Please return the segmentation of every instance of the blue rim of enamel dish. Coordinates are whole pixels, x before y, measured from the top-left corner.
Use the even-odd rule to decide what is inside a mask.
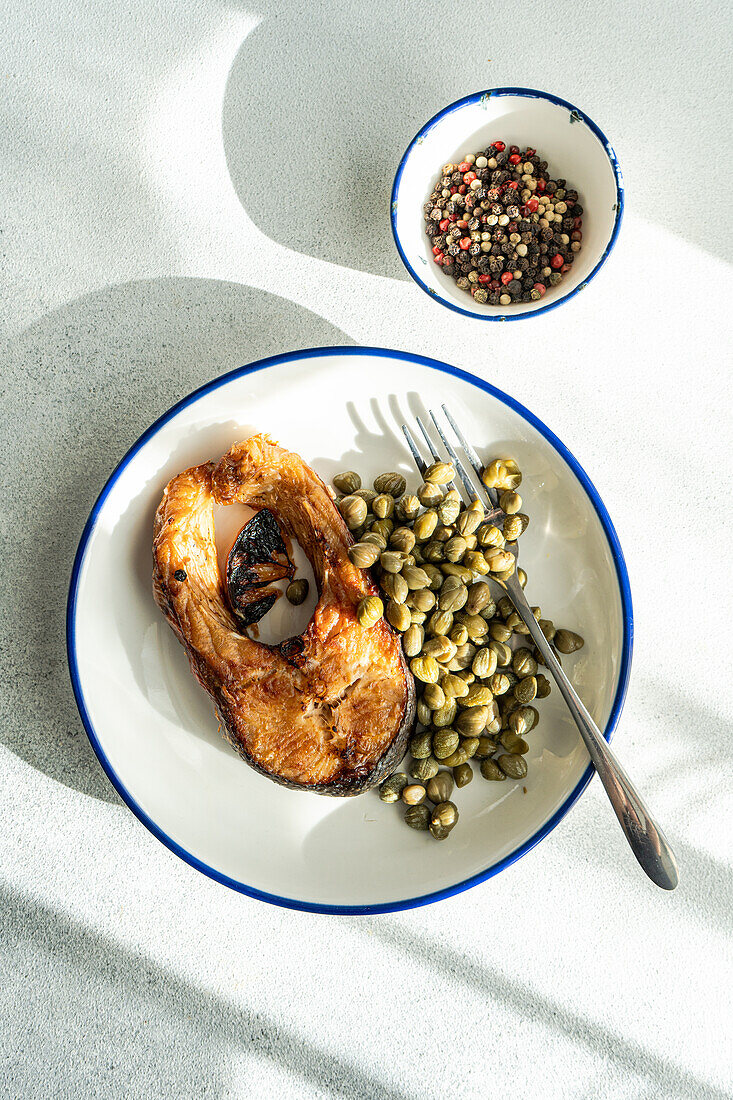
[[[83,530],[72,569],[66,616],[67,649],[71,682],[82,721],[91,744],[112,785],[129,808],[157,839],[188,864],[220,883],[253,898],[283,907],[309,912],[338,915],[379,914],[419,907],[457,894],[494,876],[524,855],[550,833],[577,800],[591,779],[594,769],[590,764],[574,789],[551,818],[526,841],[509,854],[486,869],[458,883],[431,893],[398,901],[368,905],[338,905],[308,902],[267,893],[231,878],[203,862],[166,834],[139,805],[115,772],[98,738],[86,705],[78,665],[76,639],[76,607],[79,584],[89,542],[106,499],[131,460],[160,428],[201,397],[237,378],[288,362],[335,356],[373,356],[422,365],[460,379],[486,392],[510,408],[536,429],[566,462],[592,502],[604,531],[615,565],[618,580],[623,620],[623,642],[617,689],[604,735],[609,740],[620,716],[628,687],[633,643],[633,612],[628,573],[616,532],[601,498],[587,475],[573,455],[545,424],[516,400],[487,382],[465,371],[433,359],[409,353],[374,347],[347,346],[315,348],[266,358],[224,374],[192,392],[155,421],[128,451],[109,478],[96,501]]]
[[[397,169],[391,195],[390,208],[391,227],[395,243],[403,264],[415,282],[430,298],[457,313],[474,319],[498,322],[515,321],[538,316],[551,310],[568,301],[586,287],[599,271],[615,246],[622,219],[624,207],[624,188],[621,170],[614,150],[604,133],[590,117],[569,102],[550,93],[528,88],[504,87],[475,92],[449,105],[429,120],[418,132],[408,146]],[[502,314],[489,314],[462,308],[443,296],[423,282],[405,254],[396,226],[396,216],[398,205],[398,193],[404,168],[413,149],[435,125],[448,115],[467,105],[479,102],[489,102],[493,97],[514,96],[528,98],[542,99],[568,110],[570,123],[582,122],[591,130],[604,148],[615,177],[616,191],[615,217],[613,229],[607,245],[597,263],[585,280],[571,291],[542,307],[531,311]]]

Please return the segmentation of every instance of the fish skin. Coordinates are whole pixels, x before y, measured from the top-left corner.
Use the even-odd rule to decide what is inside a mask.
[[[206,463],[183,472],[169,481],[155,516],[153,546],[153,587],[155,599],[186,651],[194,675],[215,702],[226,738],[251,766],[274,781],[295,789],[336,796],[357,795],[382,781],[401,761],[415,720],[415,688],[397,636],[384,618],[368,630],[357,624],[356,609],[363,596],[379,594],[370,574],[350,563],[347,551],[353,541],[323,481],[301,458],[261,434],[234,445],[218,464]],[[228,605],[214,541],[213,505],[236,503],[272,510],[284,532],[297,539],[313,567],[319,598],[313,617],[303,633],[271,647],[242,635]]]

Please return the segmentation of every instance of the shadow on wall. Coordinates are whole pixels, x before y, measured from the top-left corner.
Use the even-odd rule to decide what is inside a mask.
[[[84,734],[68,678],[64,632],[64,612],[71,566],[84,522],[107,477],[137,437],[174,402],[218,374],[263,356],[306,346],[350,343],[343,333],[319,317],[290,302],[261,291],[217,281],[198,279],[160,279],[113,286],[93,293],[46,316],[2,348],[6,394],[3,411],[12,427],[0,459],[0,478],[6,523],[2,536],[0,651],[5,688],[0,705],[0,739],[19,757],[61,783],[98,798],[118,801]]]
[[[3,990],[13,1008],[4,1021],[7,1052],[4,1069],[14,1096],[158,1096],[212,1098],[261,1095],[263,1061],[267,1080],[299,1082],[307,1094],[346,1100],[409,1100],[406,1092],[388,1085],[264,1013],[234,1003],[187,983],[143,956],[126,949],[52,909],[15,896],[6,886],[0,886],[0,903],[4,917],[7,973],[10,977]]]
[[[678,157],[680,133],[696,133],[698,156],[705,162],[710,193],[724,189],[724,161],[711,125],[700,131],[697,100],[689,94],[701,70],[712,72],[717,60],[710,55],[710,40],[686,41],[684,52],[679,47],[679,11],[667,6],[642,33],[630,34],[624,5],[603,9],[604,34],[598,35],[595,5],[580,8],[569,0],[536,0],[530,25],[519,19],[519,4],[471,8],[469,37],[457,53],[455,11],[437,0],[407,0],[398,6],[383,0],[358,8],[341,0],[326,0],[316,5],[271,5],[266,1],[256,9],[262,20],[242,45],[229,74],[223,108],[223,138],[230,176],[245,210],[264,233],[287,247],[346,267],[407,280],[394,246],[389,223],[389,201],[395,172],[403,152],[419,128],[445,105],[481,88],[529,84],[567,98],[591,114],[616,148],[636,213],[727,259],[731,232],[720,225],[712,203],[700,203],[682,171],[649,172],[650,125],[656,161],[672,165]],[[725,116],[723,84],[711,82],[705,117]],[[608,66],[608,42],[624,43]],[[725,63],[722,33],[718,66]],[[653,125],[644,106],[654,103]]]

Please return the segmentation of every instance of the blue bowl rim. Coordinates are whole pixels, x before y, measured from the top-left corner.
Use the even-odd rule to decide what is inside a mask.
[[[550,93],[528,88],[502,87],[474,92],[447,106],[431,118],[413,137],[399,163],[392,188],[390,203],[390,220],[393,237],[400,257],[409,274],[417,284],[430,298],[457,313],[477,320],[499,322],[516,321],[539,316],[567,302],[588,285],[602,267],[615,245],[620,228],[624,209],[624,188],[621,170],[614,150],[604,133],[589,116],[569,102]],[[397,196],[401,179],[408,157],[415,146],[428,131],[444,117],[468,104],[481,101],[484,96],[490,98],[509,95],[543,99],[568,110],[573,121],[581,120],[595,134],[605,150],[614,173],[616,184],[616,215],[612,232],[606,248],[587,278],[573,290],[538,309],[525,312],[514,312],[503,315],[485,314],[462,308],[436,292],[422,281],[408,260],[402,246],[396,226]]]
[[[489,383],[468,372],[434,359],[407,352],[368,346],[330,346],[285,353],[265,358],[226,373],[197,388],[156,419],[130,448],[117,465],[98,496],[82,532],[72,568],[66,614],[66,638],[70,677],[75,698],[87,736],[110,782],[131,811],[158,840],[188,864],[218,882],[252,898],[295,910],[334,915],[354,915],[388,913],[419,907],[453,896],[491,878],[523,856],[552,831],[581,795],[593,775],[594,769],[591,763],[573,790],[548,821],[518,848],[488,868],[456,884],[427,894],[398,901],[368,905],[337,905],[308,902],[267,893],[231,878],[200,860],[167,835],[139,805],[116,774],[98,739],[85,702],[77,661],[75,616],[79,581],[89,541],[106,498],[131,460],[162,426],[199,398],[234,379],[280,364],[330,356],[376,356],[420,364],[463,380],[490,394],[517,413],[535,428],[566,462],[588,495],[596,511],[609,544],[618,579],[623,619],[623,641],[617,689],[604,735],[609,741],[619,719],[628,687],[633,644],[633,612],[629,578],[621,546],[609,515],[594,485],[575,457],[545,424],[518,401]]]

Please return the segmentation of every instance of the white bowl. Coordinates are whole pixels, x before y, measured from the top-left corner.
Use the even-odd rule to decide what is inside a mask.
[[[343,468],[354,468],[370,479],[385,469],[401,469],[414,484],[418,480],[399,427],[426,406],[448,404],[483,458],[506,453],[515,456],[525,474],[521,491],[532,524],[522,539],[522,562],[529,574],[528,593],[556,623],[581,631],[587,646],[564,664],[599,726],[609,735],[620,714],[630,667],[632,626],[628,579],[621,551],[605,508],[584,472],[559,440],[526,409],[484,381],[434,360],[381,349],[347,347],[311,350],[264,360],[218,378],[177,404],[144,434],[116,468],[96,503],[82,535],[72,575],[67,622],[69,663],[76,698],[89,738],[109,778],[132,811],[167,846],[198,869],[233,888],[276,904],[325,912],[373,912],[407,908],[455,893],[495,874],[536,844],[562,817],[590,779],[589,758],[557,691],[539,705],[543,719],[530,736],[529,771],[525,782],[489,783],[479,775],[456,798],[462,819],[447,841],[440,843],[403,825],[399,807],[382,804],[374,790],[356,798],[337,799],[288,790],[252,771],[221,738],[211,702],[190,673],[185,653],[154,603],[151,592],[151,535],[154,510],[170,477],[187,466],[222,455],[234,441],[262,429],[303,455],[327,480]],[[281,599],[261,625],[265,642],[302,630],[313,606],[292,609]],[[217,533],[223,539],[242,522],[235,505],[217,514]]]
[[[475,93],[447,107],[425,124],[409,145],[399,165],[392,190],[391,219],[395,242],[406,268],[418,285],[438,302],[459,313],[486,320],[503,321],[541,314],[567,300],[588,284],[608,257],[619,231],[624,205],[622,176],[613,149],[598,126],[574,105],[542,91],[518,88],[498,88]],[[431,242],[425,232],[423,205],[429,198],[443,163],[462,161],[463,155],[486,147],[497,139],[524,148],[533,146],[548,163],[554,177],[564,177],[578,192],[584,209],[582,249],[559,285],[550,288],[538,302],[518,303],[509,307],[478,303],[434,262]]]

